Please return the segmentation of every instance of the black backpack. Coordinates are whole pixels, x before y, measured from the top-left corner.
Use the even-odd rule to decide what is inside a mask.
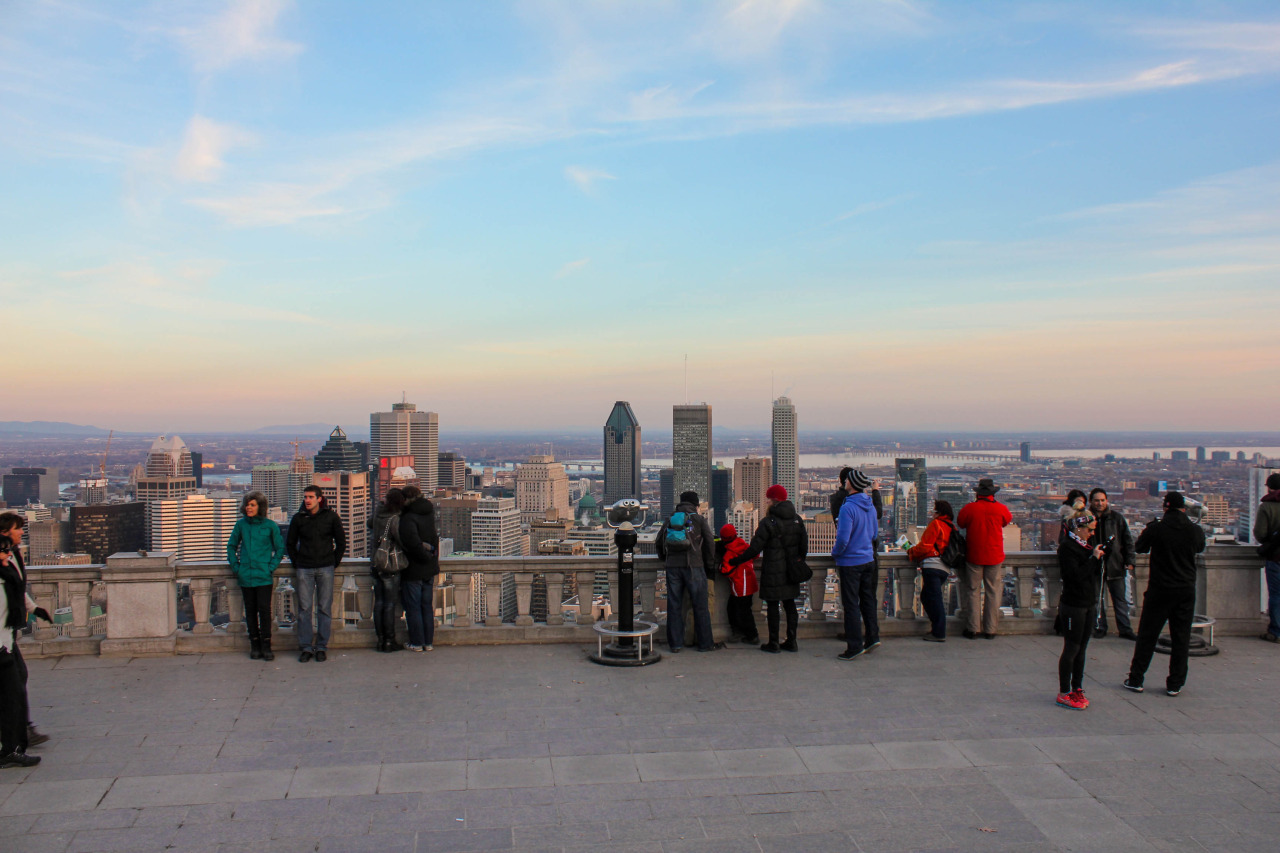
[[[953,571],[958,571],[965,566],[967,557],[967,544],[963,533],[951,521],[946,522],[952,531],[947,544],[939,555],[940,562]]]

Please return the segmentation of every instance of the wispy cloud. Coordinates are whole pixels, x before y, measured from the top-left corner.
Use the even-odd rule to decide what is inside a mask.
[[[572,165],[565,168],[564,172],[567,179],[573,183],[584,193],[589,195],[593,192],[595,183],[602,180],[617,180],[615,176],[603,170],[589,167]]]
[[[563,279],[580,271],[590,263],[590,258],[582,258],[565,264],[557,270],[553,277],[556,280]]]
[[[204,72],[220,71],[240,61],[268,61],[292,58],[304,50],[301,44],[278,37],[275,31],[279,17],[294,5],[288,0],[230,0],[221,12],[210,16],[197,24],[175,28],[173,34],[188,51],[197,70]]]
[[[189,181],[209,182],[217,177],[225,165],[223,158],[226,152],[237,146],[253,144],[256,139],[255,135],[231,124],[219,123],[197,114],[188,123],[182,146],[178,153],[174,166],[178,179]]]
[[[834,222],[838,222],[861,216],[897,205],[903,202],[916,198],[918,194],[914,193],[908,193],[886,199],[864,203],[836,217]]]

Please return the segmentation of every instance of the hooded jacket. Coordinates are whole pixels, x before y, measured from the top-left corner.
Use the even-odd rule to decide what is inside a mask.
[[[729,576],[733,596],[742,597],[753,595],[760,589],[754,566],[750,562],[734,565],[730,562],[748,550],[749,544],[738,535],[734,525],[727,524],[722,527],[717,551],[721,556],[720,571]]]
[[[698,513],[698,507],[686,502],[676,504],[674,512],[682,512],[692,516],[694,526],[692,547],[688,551],[668,552],[666,548],[666,536],[669,525],[669,519],[663,521],[656,540],[657,555],[664,560],[664,568],[688,567],[704,569],[715,566],[714,535],[708,521]]]
[[[257,515],[238,519],[226,546],[227,560],[241,587],[271,586],[273,573],[280,564],[284,554],[284,542],[278,524],[272,520]]]
[[[1206,539],[1203,529],[1188,518],[1185,512],[1170,508],[1161,519],[1151,521],[1139,536],[1135,546],[1138,554],[1150,553],[1150,576],[1148,590],[1194,590],[1196,582],[1196,570],[1195,555],[1205,550]]]
[[[873,562],[875,551],[873,543],[878,532],[878,521],[872,498],[865,491],[848,496],[842,505],[836,527],[836,540],[831,553],[837,566],[852,567]]]
[[[1082,545],[1074,536],[1067,534],[1058,545],[1057,554],[1062,583],[1061,604],[1065,606],[1084,608],[1096,607],[1098,602],[1102,573],[1102,563],[1094,557],[1092,548],[1087,545]]]
[[[341,520],[336,512],[328,507],[326,502],[322,502],[314,515],[301,506],[290,522],[286,542],[286,551],[295,568],[314,568],[337,567],[346,553],[346,536]]]
[[[1104,544],[1111,541],[1106,553],[1105,561],[1106,579],[1112,579],[1125,577],[1126,567],[1134,565],[1136,558],[1133,538],[1126,520],[1123,515],[1113,508],[1109,508],[1104,512],[1096,515],[1098,522],[1096,530],[1097,544]]]
[[[1270,491],[1261,498],[1253,529],[1254,538],[1260,543],[1264,542],[1270,536],[1280,533],[1280,491]],[[1280,560],[1280,543],[1276,543],[1268,552],[1264,559],[1272,561]]]
[[[419,497],[408,503],[405,508],[400,521],[400,536],[402,546],[409,559],[409,565],[401,574],[403,581],[427,581],[439,574],[439,561],[438,557],[439,537],[436,527],[434,505],[425,497]]]
[[[915,563],[922,563],[925,559],[937,559],[946,548],[952,534],[952,521],[948,518],[935,518],[931,519],[919,542],[908,550],[908,558]],[[932,565],[928,568],[939,568],[949,571],[945,566],[937,565]]]
[[[748,547],[730,561],[730,566],[744,565],[763,552],[759,580],[761,598],[766,601],[784,601],[799,597],[801,585],[786,582],[787,566],[808,556],[808,532],[789,499],[775,504],[770,508],[765,518],[760,521]]]
[[[977,566],[991,566],[1003,563],[1005,556],[1003,536],[1003,528],[1013,521],[1009,508],[995,500],[994,496],[982,495],[961,509],[956,520],[957,526],[966,531],[966,559],[969,564]]]

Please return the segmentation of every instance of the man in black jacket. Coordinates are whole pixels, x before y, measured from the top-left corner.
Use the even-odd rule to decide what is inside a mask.
[[[1136,556],[1133,538],[1126,520],[1118,511],[1110,507],[1107,492],[1101,488],[1094,488],[1089,495],[1090,510],[1097,520],[1095,544],[1111,543],[1106,548],[1105,571],[1105,581],[1099,603],[1097,623],[1094,633],[1095,639],[1105,637],[1108,629],[1105,600],[1108,591],[1111,597],[1118,636],[1124,639],[1136,640],[1129,617],[1130,603],[1128,587]]]
[[[685,642],[684,599],[688,594],[692,606],[698,651],[708,652],[723,646],[714,642],[708,601],[707,568],[715,569],[714,535],[707,520],[698,513],[699,499],[695,491],[684,491],[672,517],[681,516],[682,529],[671,536],[672,542],[668,544],[668,536],[672,533],[672,519],[664,520],[656,540],[657,553],[664,561],[667,589],[667,638],[670,652],[679,653]]]
[[[1159,636],[1166,622],[1169,626],[1171,642],[1170,666],[1166,686],[1167,695],[1177,696],[1181,691],[1187,679],[1189,649],[1196,594],[1196,555],[1204,550],[1206,542],[1204,530],[1185,515],[1185,498],[1179,492],[1169,491],[1164,500],[1164,517],[1149,523],[1137,539],[1136,548],[1137,553],[1150,553],[1150,578],[1144,598],[1136,648],[1124,687],[1138,693],[1143,692],[1143,682]]]
[[[325,662],[331,631],[331,615],[335,571],[346,552],[346,534],[337,512],[329,508],[320,487],[312,485],[304,488],[303,505],[290,522],[286,542],[286,551],[295,570],[298,609],[297,634],[300,651],[299,661],[306,663],[314,657],[317,662]],[[313,611],[318,612],[313,633]]]
[[[410,485],[403,489],[406,502],[399,526],[401,541],[409,563],[401,575],[401,590],[408,631],[408,649],[415,652],[432,650],[434,634],[434,580],[439,572],[438,548],[439,540],[432,501],[424,497],[420,487]]]

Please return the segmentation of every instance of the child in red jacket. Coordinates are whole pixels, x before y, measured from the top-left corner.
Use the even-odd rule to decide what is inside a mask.
[[[739,537],[733,524],[726,524],[721,528],[717,551],[720,556],[720,571],[730,577],[731,593],[727,605],[727,615],[731,630],[731,639],[749,644],[760,643],[752,606],[753,595],[760,589],[753,561],[749,561],[737,567],[730,566],[730,561],[748,549],[748,543]]]

